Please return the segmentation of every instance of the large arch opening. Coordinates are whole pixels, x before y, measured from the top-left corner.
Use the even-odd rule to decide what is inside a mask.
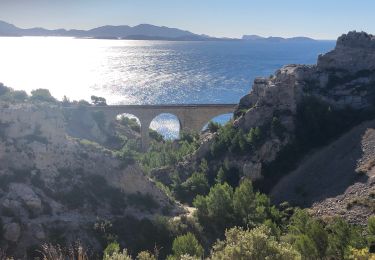
[[[164,140],[172,140],[179,139],[180,135],[181,128],[181,124],[179,118],[175,115],[168,113],[162,113],[157,116],[151,121],[150,126],[150,133],[149,133],[151,138],[160,141],[160,137],[163,137]]]
[[[204,132],[208,130],[208,126],[210,122],[216,123],[216,124],[220,125],[224,125],[230,121],[231,120],[232,120],[234,114],[233,113],[229,113],[227,114],[223,114],[215,117],[210,120],[210,121],[206,123],[202,129],[202,132]]]

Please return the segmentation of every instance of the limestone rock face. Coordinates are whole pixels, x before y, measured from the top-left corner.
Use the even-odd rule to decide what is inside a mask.
[[[321,70],[328,70],[332,69],[337,70],[344,70],[349,72],[354,73],[365,70],[375,70],[375,36],[368,34],[364,32],[359,33],[355,32],[350,32],[347,34],[345,34],[338,38],[336,48],[332,51],[326,54],[319,57],[317,67]]]
[[[311,67],[306,66],[290,65],[284,67],[276,72],[274,77],[266,78],[259,78],[255,79],[253,87],[250,93],[246,96],[242,98],[239,105],[239,109],[248,108],[249,110],[239,119],[237,124],[244,129],[248,129],[252,127],[260,126],[272,119],[275,111],[282,111],[294,114],[296,110],[297,104],[302,94],[302,86],[299,81],[303,72]]]

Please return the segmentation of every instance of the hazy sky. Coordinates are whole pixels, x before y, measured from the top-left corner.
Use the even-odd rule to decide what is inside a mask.
[[[142,23],[161,25],[189,30],[195,33],[217,36],[239,37],[245,34],[257,34],[265,36],[308,36],[323,39],[333,39],[345,32],[352,30],[362,30],[375,34],[375,0],[0,0],[0,19],[24,28],[35,27],[44,27],[49,29],[66,28],[86,29],[108,24],[113,25],[136,25]]]

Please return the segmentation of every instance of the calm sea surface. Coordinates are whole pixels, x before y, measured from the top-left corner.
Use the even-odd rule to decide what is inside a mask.
[[[270,43],[228,42],[176,42],[152,41],[99,40],[52,37],[28,37],[12,38],[2,37],[0,41],[0,82],[15,89],[22,89],[28,92],[37,88],[48,88],[55,97],[60,99],[65,95],[72,100],[84,99],[89,100],[91,95],[105,96],[109,104],[159,104],[182,103],[237,103],[241,97],[249,92],[253,79],[257,76],[268,76],[283,65],[292,63],[315,64],[318,55],[334,48],[334,41],[323,41],[299,43]],[[175,134],[175,130],[166,130],[161,128],[176,128],[169,116],[164,121],[161,117],[153,123],[152,128],[156,128],[170,135]]]

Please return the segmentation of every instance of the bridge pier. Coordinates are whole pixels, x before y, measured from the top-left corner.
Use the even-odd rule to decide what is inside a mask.
[[[150,143],[149,129],[152,119],[147,119],[139,118],[141,126],[141,148],[143,152],[146,152],[148,150]]]

